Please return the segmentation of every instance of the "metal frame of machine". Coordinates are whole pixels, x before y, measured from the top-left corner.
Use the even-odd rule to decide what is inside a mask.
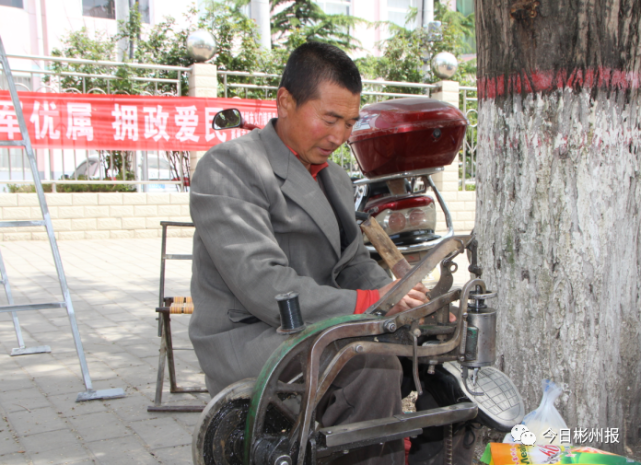
[[[455,236],[442,241],[382,299],[361,315],[349,315],[330,319],[311,325],[288,339],[273,353],[257,379],[244,380],[229,387],[213,399],[202,414],[194,432],[193,451],[195,464],[231,464],[260,465],[324,464],[354,448],[420,434],[424,427],[442,426],[476,418],[479,408],[475,402],[463,402],[434,409],[352,424],[317,428],[315,414],[318,403],[336,376],[349,360],[360,354],[383,354],[407,357],[412,360],[415,385],[420,392],[419,365],[428,365],[427,374],[433,373],[436,365],[457,360],[464,368],[467,387],[467,367],[475,370],[494,361],[494,311],[478,305],[468,306],[468,302],[480,302],[494,295],[487,293],[484,281],[476,277],[467,282],[463,288],[450,290],[452,282],[453,257],[469,249],[475,255],[473,236]],[[387,318],[387,313],[411,288],[440,263],[442,270],[441,281],[430,293],[430,302]],[[303,366],[303,373],[288,383],[279,380],[287,366],[296,362]],[[328,346],[339,341],[341,348],[329,362],[321,363],[321,355]],[[457,315],[456,323],[447,323],[450,311]],[[297,412],[289,399],[296,399],[301,404]],[[471,269],[480,272],[474,256]],[[430,344],[422,342],[431,337]]]

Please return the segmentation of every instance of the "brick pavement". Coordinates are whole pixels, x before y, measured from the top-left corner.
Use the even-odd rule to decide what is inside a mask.
[[[84,389],[67,317],[64,309],[24,312],[19,315],[27,346],[50,345],[53,353],[14,357],[8,355],[17,344],[9,314],[0,314],[0,463],[5,465],[80,464],[191,464],[191,435],[198,413],[148,413],[145,408],[153,403],[159,346],[154,308],[157,304],[160,256],[160,238],[147,239],[125,239],[61,241],[59,245],[95,390],[122,387],[128,397],[121,399],[75,403],[76,394]],[[48,242],[20,241],[0,243],[16,304],[60,300],[60,293]],[[192,351],[176,351],[176,361],[179,383],[185,386],[203,385],[203,376]],[[166,295],[186,295],[191,274],[190,262],[173,262],[168,265]],[[191,347],[187,335],[188,316],[176,316],[171,319],[175,347]],[[207,404],[208,394],[169,394],[166,380],[163,400],[176,404]],[[191,238],[170,238],[168,253],[190,253]],[[464,280],[465,274],[458,271],[457,281]],[[4,294],[0,289],[0,302],[5,303]],[[460,270],[466,270],[463,258]]]
[[[66,312],[62,309],[20,313],[19,317],[27,346],[50,345],[53,353],[14,357],[8,357],[12,347],[18,346],[9,314],[0,314],[0,464],[191,464],[191,432],[199,414],[150,414],[145,410],[153,401],[159,348],[154,308],[157,304],[160,254],[160,239],[97,240],[61,241],[59,245],[95,390],[119,387],[125,389],[127,398],[75,403],[76,394],[84,389]],[[15,301],[21,303],[61,300],[48,242],[27,241],[0,243]],[[185,386],[198,386],[204,382],[193,351],[176,351],[176,359],[179,381]],[[170,262],[167,271],[167,295],[184,295],[189,290],[190,262]],[[177,316],[172,318],[175,347],[191,347],[187,338],[188,316]],[[173,394],[166,392],[163,399],[173,403],[206,404],[208,395]],[[169,253],[190,253],[192,241],[187,238],[170,238]],[[0,290],[0,301],[5,302],[4,293]]]

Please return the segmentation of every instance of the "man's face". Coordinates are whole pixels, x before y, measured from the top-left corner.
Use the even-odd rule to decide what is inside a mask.
[[[331,154],[350,137],[354,123],[359,119],[360,94],[353,94],[348,90],[337,84],[325,80],[318,86],[318,98],[310,100],[297,106],[292,97],[286,89],[282,88],[278,90],[278,118],[277,131],[282,140],[297,153],[302,162],[306,165],[313,164],[321,164],[327,161]]]

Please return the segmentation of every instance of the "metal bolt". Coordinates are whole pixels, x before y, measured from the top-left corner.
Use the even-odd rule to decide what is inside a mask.
[[[349,452],[349,450],[343,450],[343,454],[348,454]]]
[[[427,371],[427,374],[432,375],[435,373],[435,366],[434,364],[430,364]]]
[[[358,353],[362,353],[364,351],[364,347],[360,344],[355,347],[355,352]]]
[[[393,332],[397,330],[396,325],[394,321],[389,321],[384,324],[384,329],[388,332]]]
[[[415,328],[413,331],[414,336],[419,337],[421,336],[421,330],[419,328]]]
[[[330,430],[326,431],[326,434],[332,434],[332,432],[333,431]]]

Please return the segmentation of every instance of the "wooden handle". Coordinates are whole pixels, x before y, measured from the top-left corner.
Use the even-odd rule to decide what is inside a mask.
[[[377,221],[373,218],[369,218],[361,224],[361,229],[367,236],[372,244],[390,269],[397,278],[403,278],[412,268],[393,242]]]

